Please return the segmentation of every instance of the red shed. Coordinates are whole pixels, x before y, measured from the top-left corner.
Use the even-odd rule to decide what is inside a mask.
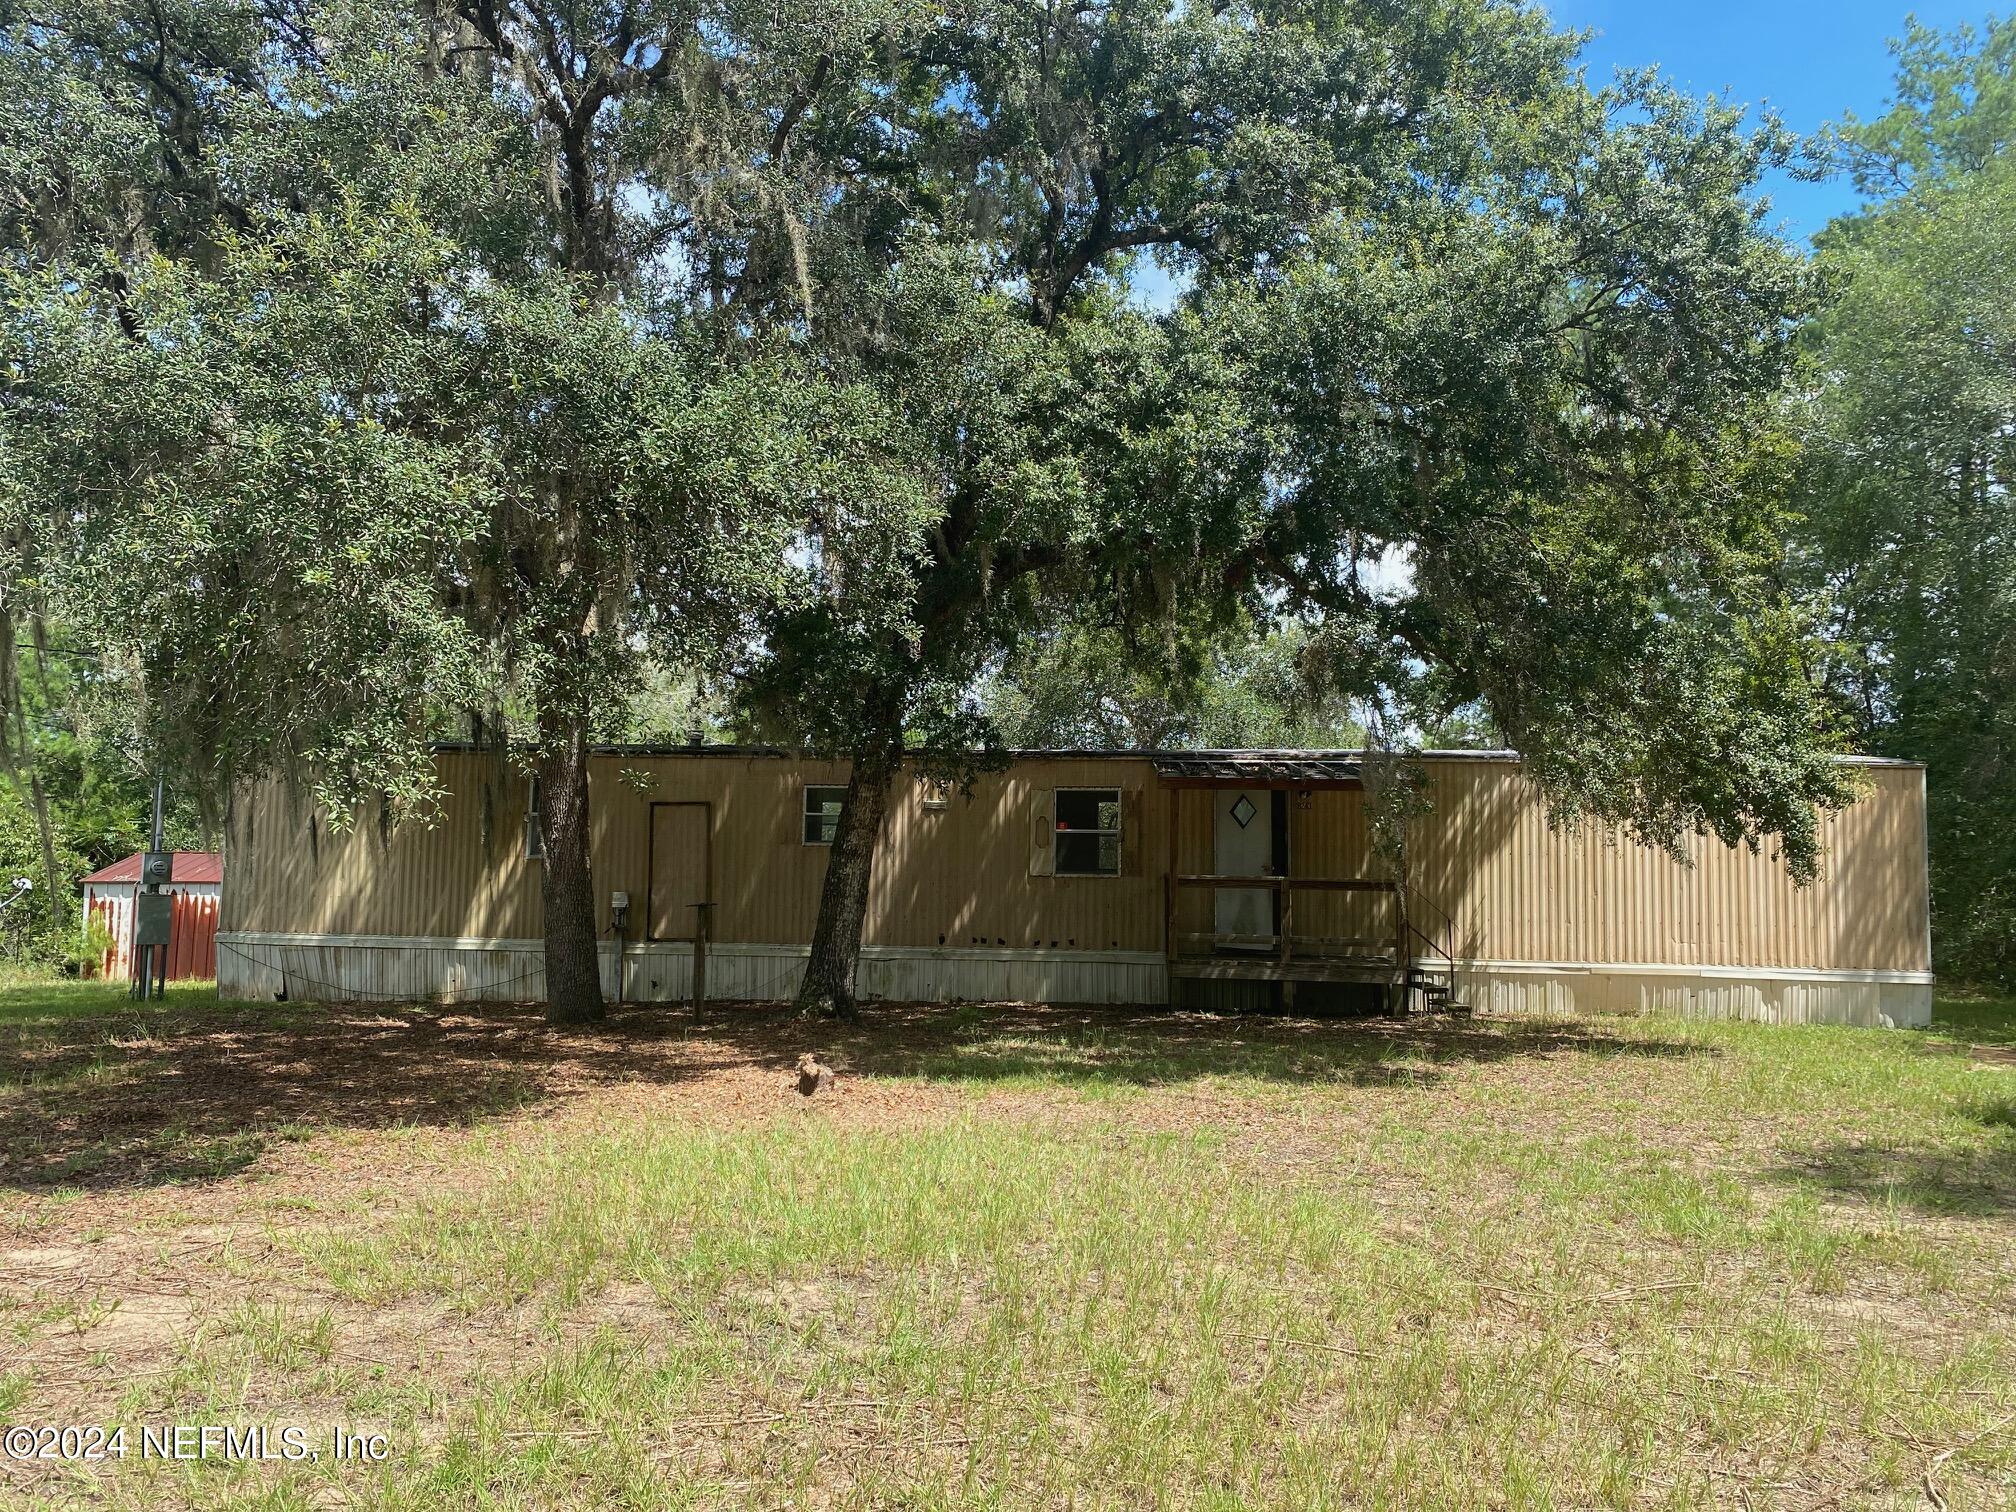
[[[219,852],[174,852],[171,882],[166,890],[175,897],[168,970],[170,980],[209,979],[216,975],[216,929],[222,878],[222,857]],[[142,854],[137,852],[83,878],[83,918],[101,917],[111,933],[113,943],[102,964],[102,974],[109,978],[129,975],[134,894],[140,882]]]

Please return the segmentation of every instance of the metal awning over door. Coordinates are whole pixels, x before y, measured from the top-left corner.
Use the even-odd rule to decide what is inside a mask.
[[[1361,763],[1355,755],[1281,752],[1238,752],[1158,756],[1152,759],[1158,778],[1167,786],[1265,788],[1362,787]]]

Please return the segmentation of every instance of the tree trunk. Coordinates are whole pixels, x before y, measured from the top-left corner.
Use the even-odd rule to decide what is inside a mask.
[[[796,1001],[799,1013],[853,1019],[860,1016],[854,988],[873,864],[885,822],[891,785],[902,762],[901,724],[892,719],[857,747],[822,886],[819,909],[807,969]]]
[[[601,1020],[605,1012],[599,977],[599,944],[590,860],[588,742],[585,727],[575,720],[542,730],[542,749],[538,766],[539,792],[538,821],[541,839],[547,1020],[554,1024],[578,1024]]]
[[[51,816],[46,792],[33,765],[32,756],[29,771],[29,790],[32,809],[36,824],[47,892],[44,902],[45,913],[52,928],[60,928],[65,922],[67,889],[56,854]]]

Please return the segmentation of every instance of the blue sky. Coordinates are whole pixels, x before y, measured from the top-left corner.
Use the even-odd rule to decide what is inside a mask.
[[[1752,104],[1768,101],[1795,131],[1810,132],[1850,108],[1866,118],[1879,113],[1890,95],[1893,67],[1886,40],[1901,33],[1906,15],[1915,12],[1921,21],[1944,32],[1962,22],[1981,23],[1996,6],[1994,0],[1962,5],[1940,0],[1696,0],[1545,0],[1547,10],[1561,27],[1598,31],[1583,52],[1594,82],[1606,81],[1615,67],[1657,64],[1670,79],[1694,93],[1715,93]],[[1770,185],[1775,219],[1793,239],[1806,240],[1832,216],[1855,206],[1853,190],[1844,180],[1811,185],[1780,177]]]
[[[2011,0],[1917,0],[1645,0],[1542,0],[1558,27],[1594,33],[1581,53],[1594,84],[1606,83],[1617,68],[1657,64],[1667,77],[1694,94],[1714,93],[1727,100],[1774,107],[1792,130],[1807,135],[1851,110],[1867,120],[1883,112],[1891,96],[1895,68],[1888,41],[1901,34],[1909,14],[1943,33],[1964,22],[1978,26],[1993,12],[2006,13]],[[1804,243],[1835,215],[1855,208],[1857,196],[1844,178],[1809,183],[1777,173],[1764,185],[1772,203],[1771,223],[1792,241]],[[1166,308],[1175,296],[1175,284],[1145,257],[1135,268],[1135,297],[1152,308]]]

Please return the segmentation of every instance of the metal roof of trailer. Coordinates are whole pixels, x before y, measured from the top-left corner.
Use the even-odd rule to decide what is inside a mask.
[[[1326,762],[1361,762],[1369,754],[1362,750],[1262,748],[1156,748],[1040,747],[1008,748],[998,753],[1012,760],[1075,760],[1102,759],[1141,761],[1255,761],[1275,759]],[[765,744],[709,743],[695,744],[639,743],[599,743],[590,748],[595,755],[771,758],[846,759],[845,753],[826,753]],[[1421,750],[1405,753],[1408,758],[1518,761],[1519,754],[1508,750]],[[431,747],[438,751],[494,751],[496,745],[462,740],[436,740]]]
[[[1363,750],[1239,749],[1011,748],[1002,753],[1012,760],[1120,760],[1162,762],[1257,762],[1266,760],[1361,763],[1373,754]],[[725,743],[717,744],[609,743],[593,745],[590,753],[603,756],[666,757],[847,759],[845,753],[824,753],[770,745]],[[1390,753],[1409,760],[1519,763],[1523,758],[1517,750],[1495,749],[1435,749]],[[1836,755],[1836,764],[1875,767],[1923,768],[1923,761],[1856,755]],[[435,751],[495,750],[494,745],[461,740],[433,741]]]

